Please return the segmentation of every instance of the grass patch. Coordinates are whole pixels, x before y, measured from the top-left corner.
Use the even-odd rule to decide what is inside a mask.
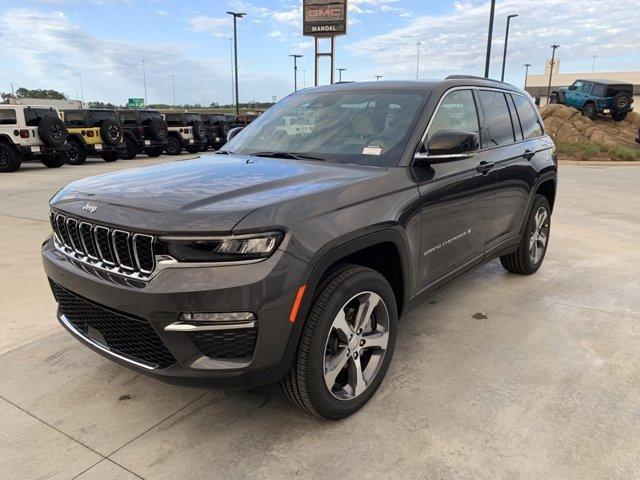
[[[640,161],[640,148],[636,149],[626,147],[599,145],[592,144],[570,143],[559,142],[556,145],[558,155],[576,158],[583,161],[594,160],[631,161]]]

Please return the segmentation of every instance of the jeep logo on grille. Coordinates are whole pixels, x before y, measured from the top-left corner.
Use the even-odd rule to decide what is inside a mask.
[[[90,203],[87,203],[82,206],[82,210],[86,211],[90,213],[94,213],[98,210],[98,206],[94,205]]]

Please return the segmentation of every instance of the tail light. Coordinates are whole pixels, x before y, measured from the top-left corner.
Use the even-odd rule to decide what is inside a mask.
[[[20,137],[25,139],[30,137],[29,130],[27,129],[21,129],[20,132]]]
[[[94,137],[94,132],[90,130],[91,131],[87,131],[87,137]]]

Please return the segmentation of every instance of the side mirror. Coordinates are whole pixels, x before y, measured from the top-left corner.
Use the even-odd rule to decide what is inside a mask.
[[[227,135],[227,142],[231,140],[239,133],[245,128],[243,127],[237,127],[230,129]]]
[[[573,85],[572,84],[569,88],[569,90],[576,90],[577,88],[577,86]]]
[[[429,140],[427,146],[427,154],[421,153],[416,154],[415,159],[429,164],[442,163],[453,161],[471,156],[479,148],[478,137],[476,133],[451,130],[440,130],[433,135]]]

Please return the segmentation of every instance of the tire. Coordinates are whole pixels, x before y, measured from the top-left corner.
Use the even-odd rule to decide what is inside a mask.
[[[228,134],[230,129],[230,127],[229,123],[224,121],[220,121],[218,124],[218,132],[220,137],[226,140]]]
[[[200,150],[202,152],[204,152],[208,151],[209,147],[209,141],[207,140],[202,146]]]
[[[113,162],[117,161],[120,157],[120,153],[117,149],[113,151],[103,152],[102,157],[105,162]]]
[[[119,124],[115,121],[110,119],[104,119],[100,127],[100,133],[104,144],[111,146],[118,146],[122,139],[122,131]]]
[[[611,112],[612,118],[614,121],[619,122],[625,120],[629,112],[625,111],[617,111],[615,110]]]
[[[125,146],[120,149],[120,158],[124,160],[130,160],[135,158],[137,154],[137,145],[135,141],[128,134],[124,139]]]
[[[536,195],[529,216],[521,242],[516,251],[500,258],[503,267],[510,272],[526,275],[533,274],[539,269],[543,262],[549,244],[550,234],[551,209],[547,198],[541,195]],[[540,248],[541,241],[532,239],[539,232],[544,233],[544,244],[538,255],[534,256],[531,249],[531,245],[535,242],[536,247]],[[542,229],[539,230],[538,219],[542,208],[546,213],[546,217],[542,222]]]
[[[169,155],[177,155],[181,153],[182,149],[182,145],[180,140],[174,135],[173,135],[168,138],[168,142],[165,148],[166,153]]]
[[[185,148],[185,149],[188,153],[193,154],[200,152],[202,148],[201,145],[190,145],[186,147]]]
[[[152,139],[162,142],[166,140],[168,136],[168,130],[166,122],[161,118],[157,117],[151,119],[149,126],[149,133]]]
[[[74,165],[83,165],[86,161],[87,155],[85,150],[82,144],[77,140],[73,139],[68,142],[69,149],[65,151],[65,159],[67,164]]]
[[[40,162],[48,168],[58,168],[62,166],[66,163],[66,159],[62,154],[56,153],[41,160]]]
[[[379,273],[368,268],[352,265],[346,265],[327,276],[321,285],[305,323],[297,353],[288,373],[280,382],[281,389],[291,403],[314,415],[331,420],[337,420],[353,414],[368,402],[382,382],[392,358],[396,338],[397,308],[393,290],[385,278]],[[378,302],[369,322],[365,322],[365,332],[354,331],[350,318],[354,312],[353,307],[358,304],[364,308],[374,297]],[[340,358],[345,362],[325,376],[325,354],[332,355],[334,359]],[[364,367],[363,375],[370,377],[368,382],[356,382],[356,364]],[[384,343],[383,338],[387,341],[384,349],[367,347],[372,342]],[[376,333],[366,332],[374,326],[372,319],[376,319]],[[358,392],[351,383],[353,379],[355,386],[363,385],[364,390]],[[344,323],[338,320],[340,311],[347,314],[342,317]],[[336,329],[336,322],[343,325],[344,329]],[[376,350],[380,355],[371,355]],[[327,384],[332,384],[331,391]]]
[[[68,135],[67,129],[63,121],[56,116],[49,116],[41,119],[38,125],[38,134],[43,143],[49,146],[60,147],[67,141]]]
[[[597,112],[594,104],[590,102],[584,105],[582,109],[582,114],[588,118],[594,121],[597,117]]]
[[[158,147],[153,147],[145,150],[145,154],[149,156],[150,157],[155,158],[161,156],[164,150],[162,146]]]
[[[201,141],[206,140],[207,136],[207,131],[206,126],[203,122],[199,120],[195,120],[192,124],[192,128],[194,139],[197,141]]]
[[[0,143],[0,173],[10,173],[19,170],[22,162],[21,156],[19,154],[15,149],[15,148],[7,144]]]
[[[619,92],[612,98],[612,110],[617,111],[624,111],[626,110],[631,106],[632,98],[630,94],[626,92]]]
[[[560,103],[558,95],[554,93],[552,93],[549,98],[549,104],[556,104]]]

